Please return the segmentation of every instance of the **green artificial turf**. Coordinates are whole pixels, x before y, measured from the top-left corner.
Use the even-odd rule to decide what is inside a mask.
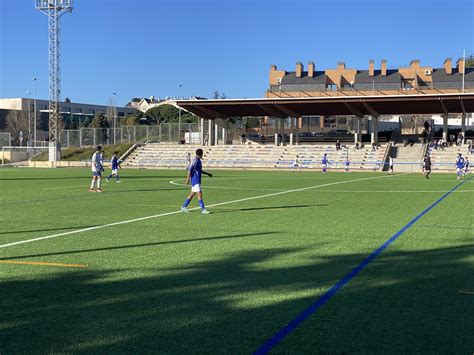
[[[103,184],[104,194],[86,192],[90,183],[90,169],[35,169],[9,168],[0,170],[0,245],[149,216],[157,217],[0,248],[0,354],[29,353],[252,353],[282,327],[293,319],[402,227],[458,183],[453,175],[433,175],[429,181],[420,175],[388,175],[377,173],[262,172],[236,171],[213,171],[214,178],[203,178],[204,200],[212,214],[203,216],[197,208],[189,213],[160,214],[178,211],[189,191],[189,187],[178,185],[184,183],[185,171],[121,169],[121,185],[113,181]],[[408,352],[469,353],[474,352],[474,296],[459,290],[474,292],[474,182],[472,178],[418,221],[328,302],[272,350],[276,353],[404,353]],[[86,268],[40,265],[5,264],[4,261],[84,264]],[[197,200],[190,207],[198,207]]]

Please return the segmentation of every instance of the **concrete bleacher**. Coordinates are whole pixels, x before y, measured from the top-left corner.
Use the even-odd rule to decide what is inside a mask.
[[[205,166],[211,168],[221,168],[236,169],[240,168],[257,169],[291,169],[297,154],[303,169],[320,169],[322,156],[326,153],[328,157],[330,170],[343,170],[346,154],[350,157],[351,163],[350,168],[356,170],[382,170],[387,144],[382,145],[374,152],[371,147],[358,149],[352,146],[337,151],[334,144],[320,144],[318,145],[298,145],[286,146],[264,145],[222,145],[206,147],[201,147],[204,151]],[[185,168],[187,152],[193,157],[195,150],[201,146],[195,145],[183,145],[148,143],[136,148],[125,160],[123,165],[133,167],[164,168]]]
[[[429,148],[429,153],[431,157],[432,165],[432,171],[446,172],[448,171],[450,172],[455,171],[455,163],[460,152],[464,157],[470,157],[467,144],[461,146],[454,146],[446,147],[443,149],[440,148],[436,150],[436,149]]]

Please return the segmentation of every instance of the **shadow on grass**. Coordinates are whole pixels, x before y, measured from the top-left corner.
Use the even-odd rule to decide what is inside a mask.
[[[0,326],[0,349],[2,353],[68,353],[72,352],[95,353],[250,353],[364,259],[366,254],[327,255],[321,246],[315,245],[309,254],[307,248],[270,248],[227,253],[213,259],[170,267],[160,264],[160,258],[144,260],[142,267],[105,270],[58,271],[47,275],[44,271],[16,276],[12,273],[18,267],[2,266],[3,271],[11,274],[2,277],[0,311],[2,322]],[[325,353],[366,353],[409,352],[469,353],[474,349],[473,297],[459,295],[458,289],[461,285],[474,287],[473,266],[465,261],[474,254],[474,244],[422,251],[393,251],[382,255],[274,350],[278,353],[313,353],[323,349]]]
[[[319,207],[325,207],[330,206],[327,204],[321,204],[317,205],[294,205],[280,206],[256,207],[246,208],[224,209],[219,209],[219,206],[216,206],[216,208],[212,210],[212,214],[231,213],[246,211],[250,211],[271,210],[281,210],[298,208]]]
[[[260,232],[258,233],[253,233],[241,234],[222,236],[212,237],[196,238],[177,240],[171,240],[149,243],[134,244],[128,245],[108,247],[101,248],[87,249],[69,251],[52,253],[32,254],[12,257],[0,258],[0,260],[14,260],[35,257],[50,256],[61,255],[76,254],[93,252],[106,251],[140,248],[163,245],[185,243],[193,243],[201,241],[218,241],[226,239],[230,239],[252,237],[257,237],[277,234],[280,232]]]
[[[95,227],[98,225],[89,225],[87,226],[76,226],[72,227],[56,228],[36,229],[24,230],[19,230],[4,232],[0,232],[0,235],[6,235],[22,233],[31,233],[49,231],[55,231],[70,230],[88,228]]]

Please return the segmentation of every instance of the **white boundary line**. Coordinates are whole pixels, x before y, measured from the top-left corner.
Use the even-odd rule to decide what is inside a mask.
[[[104,228],[146,220],[156,218],[182,213],[179,209],[178,211],[174,211],[160,214],[148,216],[122,221],[102,225],[80,229],[47,236],[24,240],[0,245],[0,249],[12,246],[29,243],[42,240],[50,239],[62,236],[80,233]],[[279,192],[235,200],[217,203],[206,206],[209,207],[213,207],[236,203],[286,194],[319,188],[323,187],[349,183],[353,182],[392,177],[389,175],[380,176],[341,181],[340,181],[291,190],[287,190]],[[200,207],[190,208],[190,210],[200,209]]]
[[[445,192],[445,190],[323,190],[319,192],[344,193],[436,193]],[[221,186],[203,185],[204,189],[214,189],[235,190],[258,191],[270,191],[285,192],[288,190],[280,189],[252,188],[230,187]],[[177,186],[189,187],[190,186],[183,183],[175,182],[178,180],[169,181],[170,184]],[[474,192],[474,190],[458,190],[454,192]]]

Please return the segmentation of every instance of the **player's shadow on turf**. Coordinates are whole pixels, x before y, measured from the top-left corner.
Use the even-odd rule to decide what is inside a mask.
[[[213,214],[228,213],[243,212],[249,211],[270,210],[283,210],[297,208],[319,207],[326,207],[330,205],[326,204],[320,204],[318,205],[302,205],[280,206],[255,207],[247,208],[239,208],[223,210],[219,210],[217,206],[216,208],[217,209],[212,211]]]
[[[182,188],[156,188],[154,189],[139,189],[127,190],[113,191],[114,194],[121,193],[126,193],[143,192],[147,192],[166,191],[181,191],[184,189]]]
[[[276,234],[278,234],[281,232],[260,232],[258,233],[251,233],[231,235],[188,239],[175,240],[147,243],[127,245],[110,247],[102,248],[86,249],[70,251],[50,253],[36,254],[0,258],[0,260],[13,260],[34,257],[62,255],[75,254],[93,252],[116,250],[139,248],[172,244],[186,243],[190,243],[204,241],[217,241],[229,239],[252,237],[265,236]]]
[[[70,230],[88,228],[95,227],[98,225],[91,225],[87,226],[78,226],[72,227],[56,228],[38,229],[22,230],[14,231],[0,232],[0,235],[19,234],[20,233],[31,233],[49,231],[53,231]]]

